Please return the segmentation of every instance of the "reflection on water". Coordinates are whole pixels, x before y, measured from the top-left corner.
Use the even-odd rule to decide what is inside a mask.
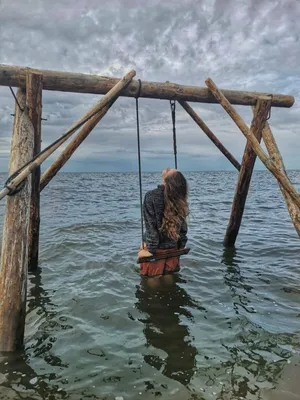
[[[34,337],[36,338],[33,354],[37,357],[43,357],[44,361],[50,366],[67,368],[68,364],[62,362],[61,358],[51,354],[51,350],[56,340],[55,336],[49,334],[50,330],[49,327],[53,328],[53,324],[58,324],[52,320],[56,314],[55,309],[56,305],[52,302],[48,292],[43,287],[41,280],[41,269],[39,268],[30,274],[30,281],[31,285],[28,302],[28,311],[38,309],[38,314],[42,320],[42,325]],[[64,329],[65,325],[59,325],[58,329]]]
[[[18,399],[18,398],[51,400],[52,399],[62,399],[66,398],[66,392],[60,389],[57,384],[51,385],[51,380],[56,380],[56,375],[50,373],[37,376],[36,372],[31,367],[29,357],[23,352],[13,353],[0,356],[0,376],[1,390],[0,399]]]
[[[265,398],[261,396],[262,392],[268,394],[268,389],[275,388],[279,377],[287,365],[292,353],[285,346],[290,344],[292,335],[287,334],[283,335],[276,334],[272,335],[264,330],[260,325],[246,318],[245,313],[255,314],[256,310],[252,307],[248,294],[252,292],[253,286],[246,282],[239,265],[237,251],[235,248],[226,248],[223,253],[222,263],[226,265],[226,269],[224,275],[224,283],[229,287],[231,294],[234,308],[239,324],[240,329],[233,345],[227,345],[223,342],[223,346],[231,356],[231,359],[222,364],[222,368],[226,371],[229,376],[230,386],[227,388],[223,386],[219,399],[225,399],[231,398],[252,399]]]
[[[186,308],[192,308],[197,306],[186,292],[179,284],[182,280],[177,275],[151,279],[142,278],[141,283],[137,288],[136,294],[137,300],[136,306],[138,310],[146,314],[146,318],[141,320],[144,324],[144,333],[146,340],[149,353],[144,355],[145,362],[158,370],[167,377],[175,380],[186,386],[190,383],[196,369],[196,360],[197,350],[193,344],[193,339],[190,334],[188,326],[183,322],[182,317],[188,318],[193,323],[193,317],[191,312]],[[153,348],[163,351],[163,355],[153,354],[152,349]]]
[[[51,367],[68,367],[62,362],[60,358],[51,354],[51,349],[56,340],[54,336],[49,335],[47,327],[51,320],[51,314],[46,307],[55,307],[43,286],[41,280],[41,270],[39,267],[36,271],[29,274],[28,309],[27,316],[31,310],[38,309],[38,316],[43,319],[44,329],[39,330],[36,334],[36,341],[33,353],[35,357],[42,357],[47,365],[47,373],[38,375],[30,364],[30,357],[28,354],[28,348],[22,351],[11,353],[3,353],[0,356],[0,379],[1,389],[0,400],[2,394],[4,399],[17,399],[23,396],[28,399],[59,400],[67,397],[66,392],[56,383],[52,385],[51,382],[57,379],[57,374],[53,372],[49,372]]]
[[[211,400],[271,400],[280,386],[284,392],[279,400],[288,400],[287,393],[292,392],[295,399],[300,390],[295,374],[299,377],[300,351],[299,273],[299,239],[294,230],[277,184],[270,175],[258,172],[254,176],[236,249],[224,250],[222,244],[237,176],[230,173],[189,173],[191,210],[190,235],[191,253],[186,257],[180,274],[170,281],[155,280],[155,285],[135,274],[136,251],[140,239],[139,200],[133,201],[132,194],[139,191],[136,174],[60,174],[43,193],[40,259],[41,269],[29,276],[25,350],[21,353],[0,356],[0,400],[25,398],[29,400],[94,399],[154,400],[159,397],[164,399]],[[159,174],[144,174],[145,190],[151,189],[160,179]],[[0,218],[4,213],[4,202],[0,203]],[[299,179],[299,173],[295,173],[293,180]]]
[[[241,273],[240,268],[236,254],[236,248],[224,248],[223,257],[221,262],[227,266],[224,276],[224,282],[230,289],[231,295],[233,299],[233,306],[236,314],[239,314],[239,308],[241,307],[247,312],[252,312],[250,307],[250,301],[246,294],[251,292],[253,288],[250,284],[246,283]]]

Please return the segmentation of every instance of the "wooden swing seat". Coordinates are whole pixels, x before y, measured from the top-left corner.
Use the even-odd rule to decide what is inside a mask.
[[[183,248],[185,249],[171,250],[170,252],[158,255],[153,255],[148,257],[144,257],[138,258],[137,262],[138,264],[148,262],[154,262],[158,260],[170,258],[175,257],[180,257],[180,256],[188,254],[190,250],[190,248]]]

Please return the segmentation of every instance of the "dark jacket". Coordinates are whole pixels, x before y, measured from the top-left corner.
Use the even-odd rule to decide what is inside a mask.
[[[143,206],[143,215],[145,223],[145,233],[144,240],[147,246],[148,250],[152,253],[157,249],[180,248],[184,248],[186,244],[187,240],[187,226],[186,221],[183,221],[180,232],[180,238],[178,242],[177,242],[170,238],[165,234],[159,231],[162,224],[163,215],[164,209],[164,189],[163,185],[159,185],[156,189],[149,191],[145,194]]]

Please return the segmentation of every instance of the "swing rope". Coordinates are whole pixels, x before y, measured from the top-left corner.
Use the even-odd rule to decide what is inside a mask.
[[[176,114],[176,101],[174,100],[170,100],[170,104],[172,117],[173,131],[173,145],[174,153],[175,165],[175,169],[177,169],[177,152],[176,133],[176,118],[175,120]]]
[[[140,203],[141,223],[142,245],[142,249],[144,249],[144,233],[143,210],[142,183],[141,157],[140,140],[139,112],[139,105],[138,100],[140,96],[141,92],[141,81],[139,78],[139,87],[136,96],[136,110],[137,132],[138,160],[139,176]],[[183,255],[188,254],[191,249],[188,248],[181,249],[171,250],[166,254],[147,257],[138,258],[137,263],[154,262],[159,260],[166,259],[174,257],[179,257]],[[173,142],[175,163],[175,167],[177,170],[177,148],[176,144],[175,109],[175,101],[170,101],[172,114],[173,130]]]
[[[139,183],[140,199],[140,203],[141,223],[141,227],[142,245],[143,250],[144,248],[144,236],[143,215],[143,208],[142,187],[142,181],[141,160],[140,139],[139,118],[139,106],[138,99],[140,95],[141,91],[141,85],[142,87],[141,81],[142,80],[138,79],[139,84],[139,88],[136,97],[136,112],[137,132],[137,137],[138,153],[138,157],[139,177]]]

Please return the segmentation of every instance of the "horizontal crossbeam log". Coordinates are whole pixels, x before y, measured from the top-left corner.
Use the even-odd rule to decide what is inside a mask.
[[[106,94],[121,79],[78,73],[64,72],[45,70],[33,70],[43,75],[43,88],[44,90],[98,94]],[[140,97],[147,98],[184,101],[204,103],[217,103],[217,101],[208,88],[202,87],[181,85],[169,82],[163,83],[142,81]],[[290,108],[294,103],[294,97],[289,95],[227,90],[220,90],[232,105],[255,105],[258,98],[264,96],[272,96],[272,106]],[[0,86],[25,87],[26,83],[26,72],[28,68],[0,64]],[[135,97],[139,89],[139,81],[133,80],[126,89],[122,92],[121,96],[128,97]]]

